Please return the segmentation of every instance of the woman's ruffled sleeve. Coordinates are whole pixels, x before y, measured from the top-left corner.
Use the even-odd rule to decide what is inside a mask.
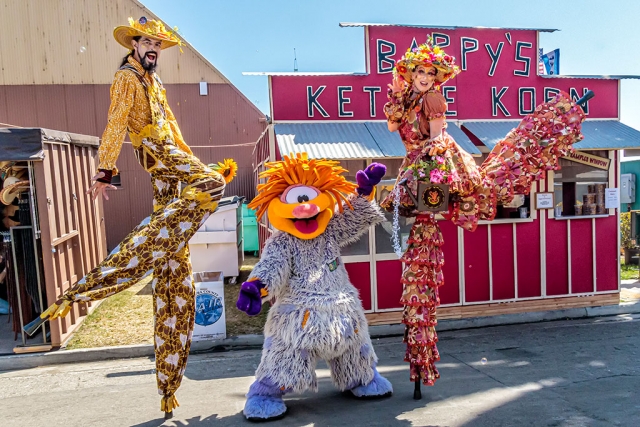
[[[401,123],[403,117],[405,113],[405,100],[403,92],[393,92],[390,88],[387,94],[388,102],[384,106],[384,111],[387,121],[394,123]]]
[[[429,121],[441,118],[444,118],[447,110],[447,104],[445,99],[443,95],[439,92],[429,92],[423,99],[423,110],[426,118]]]

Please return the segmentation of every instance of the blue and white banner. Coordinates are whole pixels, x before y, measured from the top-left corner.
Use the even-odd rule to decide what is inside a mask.
[[[541,59],[545,66],[546,74],[551,75],[558,75],[560,74],[559,70],[560,66],[560,58],[559,60],[560,55],[559,48],[545,54],[541,55]]]

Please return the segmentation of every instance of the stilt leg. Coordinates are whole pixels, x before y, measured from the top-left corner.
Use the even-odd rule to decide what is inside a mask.
[[[419,380],[417,381],[415,381],[414,392],[413,400],[420,400],[422,399],[421,390],[421,381]]]

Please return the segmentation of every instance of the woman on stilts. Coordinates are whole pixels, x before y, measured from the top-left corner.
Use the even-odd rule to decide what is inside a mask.
[[[419,182],[448,185],[449,191],[448,211],[443,216],[465,230],[474,231],[479,220],[493,220],[497,205],[509,203],[516,194],[529,194],[532,183],[544,177],[546,171],[558,168],[558,159],[572,150],[571,145],[582,139],[581,124],[585,117],[581,107],[562,92],[549,102],[540,105],[501,141],[496,145],[482,165],[478,167],[472,157],[462,149],[446,131],[446,102],[439,86],[459,73],[454,59],[430,40],[424,44],[408,50],[395,65],[393,83],[389,85],[388,100],[384,108],[390,132],[399,132],[407,153],[401,166],[395,188],[380,205],[397,216],[416,217],[408,239],[408,246],[401,258],[404,265],[402,277],[403,290],[401,302],[404,306],[403,322],[406,326],[404,341],[407,345],[405,360],[410,363],[410,380],[416,383],[414,398],[421,399],[420,384],[433,385],[440,376],[435,364],[440,358],[437,348],[436,308],[439,304],[438,288],[444,284],[443,271],[444,260],[441,247],[444,242],[434,213],[418,209],[416,195]]]

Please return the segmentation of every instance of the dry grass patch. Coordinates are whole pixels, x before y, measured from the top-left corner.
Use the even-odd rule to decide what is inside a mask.
[[[258,334],[262,333],[268,312],[269,304],[264,304],[261,313],[256,316],[249,316],[236,308],[236,302],[242,282],[247,280],[252,270],[259,258],[245,255],[245,259],[236,284],[229,284],[225,285],[225,297],[227,336],[234,336],[248,334]]]
[[[150,284],[153,278],[149,277],[128,289],[105,300],[89,315],[67,343],[66,348],[70,349],[89,348],[124,345],[149,344],[153,343],[153,309],[152,292]],[[251,317],[236,309],[236,303],[241,283],[247,279],[258,260],[257,257],[246,256],[236,284],[226,284],[224,290],[226,313],[227,336],[257,333],[262,333],[268,310],[268,304],[264,305],[260,315]]]
[[[66,348],[71,349],[140,344],[151,344],[153,340],[153,304],[151,296],[151,278],[149,277],[126,290],[110,297],[105,300],[90,314],[68,342]]]

